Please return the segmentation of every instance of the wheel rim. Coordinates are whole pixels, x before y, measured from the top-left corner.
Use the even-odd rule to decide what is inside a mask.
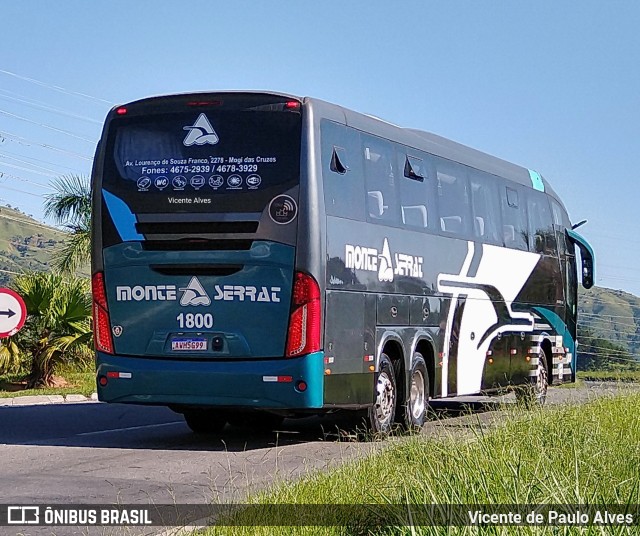
[[[547,369],[545,365],[545,361],[546,357],[544,353],[540,353],[538,357],[538,363],[536,381],[536,386],[535,393],[537,401],[543,402],[546,398],[547,391],[548,387],[548,376]]]
[[[416,370],[412,375],[410,397],[410,408],[412,417],[416,420],[421,419],[425,409],[425,404],[426,396],[425,398],[424,376],[420,370]]]
[[[393,419],[395,394],[393,383],[387,372],[384,371],[379,374],[377,386],[376,412],[376,416],[379,423],[384,426]]]

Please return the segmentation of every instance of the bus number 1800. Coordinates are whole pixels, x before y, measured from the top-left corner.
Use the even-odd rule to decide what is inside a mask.
[[[214,322],[213,315],[209,313],[195,313],[197,314],[189,313],[185,314],[181,312],[176,318],[180,328],[195,328],[199,329],[206,328],[212,328]]]

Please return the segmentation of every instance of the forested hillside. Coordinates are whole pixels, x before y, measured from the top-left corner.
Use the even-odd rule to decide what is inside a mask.
[[[640,359],[640,297],[622,291],[596,287],[581,291],[579,298],[579,327],[588,330],[599,337],[624,348],[631,354]]]
[[[65,237],[65,233],[41,223],[17,209],[6,206],[0,206],[0,286],[5,286],[15,273],[21,273],[25,271],[46,271],[50,269],[50,264],[53,254],[61,247]]]

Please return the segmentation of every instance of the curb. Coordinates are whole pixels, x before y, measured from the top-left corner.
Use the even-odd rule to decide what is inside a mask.
[[[97,402],[97,393],[94,393],[89,397],[79,394],[55,395],[35,395],[19,396],[11,398],[0,398],[0,407],[26,406],[39,405],[73,403],[93,402]]]

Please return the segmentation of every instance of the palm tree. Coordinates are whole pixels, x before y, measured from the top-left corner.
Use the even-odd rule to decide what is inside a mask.
[[[22,354],[20,348],[12,338],[8,338],[0,339],[0,374],[17,372],[19,370],[22,363]]]
[[[55,368],[60,362],[88,358],[92,355],[92,334],[90,322],[91,310],[90,284],[88,279],[82,278],[68,277],[55,273],[34,272],[16,276],[12,286],[23,298],[27,307],[27,320],[23,329],[11,339],[25,354],[30,356],[30,372],[27,382],[27,388],[51,385]]]
[[[53,217],[57,223],[65,226],[71,233],[63,248],[54,259],[54,267],[64,273],[75,273],[77,269],[89,262],[91,243],[91,195],[89,178],[81,175],[70,174],[56,179],[52,185],[56,192],[45,197],[45,216]]]

